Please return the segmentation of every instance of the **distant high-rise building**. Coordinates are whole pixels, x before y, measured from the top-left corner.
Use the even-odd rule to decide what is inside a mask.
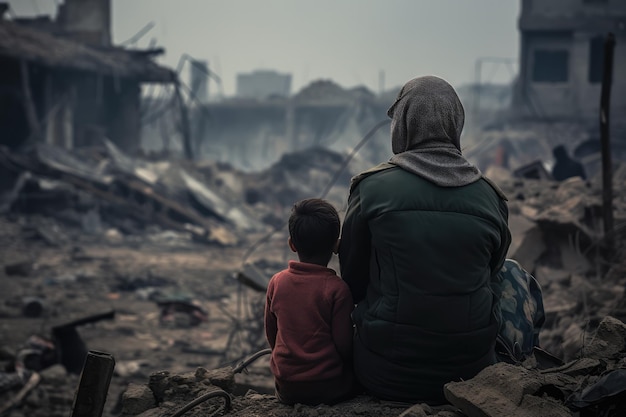
[[[237,96],[241,97],[263,99],[272,96],[278,96],[287,97],[290,95],[291,83],[291,74],[283,74],[270,70],[258,70],[251,73],[237,75]]]

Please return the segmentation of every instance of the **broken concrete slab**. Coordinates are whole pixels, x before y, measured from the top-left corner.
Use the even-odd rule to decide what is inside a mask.
[[[538,259],[542,256],[546,249],[541,229],[533,222],[519,215],[512,215],[509,219],[509,227],[511,231],[512,241],[508,251],[507,258],[514,259],[527,270],[533,273]]]
[[[547,416],[554,417],[571,417],[571,411],[553,398],[536,396],[542,387],[548,385],[565,385],[567,381],[562,380],[560,376],[554,375],[542,375],[538,371],[526,369],[522,367],[505,363],[499,363],[486,368],[473,378],[469,380],[460,382],[450,382],[444,386],[444,394],[446,399],[469,417],[499,417],[503,416],[526,417]]]
[[[155,185],[159,178],[158,174],[148,166],[148,164],[141,161],[137,161],[129,157],[125,154],[109,140],[104,140],[105,147],[117,171],[136,178],[145,182],[150,185]]]
[[[245,213],[242,208],[235,205],[230,204],[209,188],[196,179],[191,176],[181,169],[179,173],[189,193],[196,202],[200,204],[206,209],[210,211],[219,218],[226,220],[235,226],[243,230],[258,230],[263,228],[261,223]]]
[[[73,176],[82,179],[91,183],[105,185],[109,184],[113,181],[112,177],[102,172],[97,171],[96,167],[80,159],[69,151],[56,146],[45,144],[38,144],[35,148],[35,155],[37,162],[42,164],[49,169]]]
[[[401,413],[398,417],[427,417],[428,415],[424,409],[421,405],[417,404],[408,408],[408,409]]]
[[[586,357],[598,359],[604,359],[611,358],[616,355],[622,353],[626,350],[626,324],[623,322],[611,316],[606,316],[601,322],[590,344],[584,347],[584,353]]]
[[[145,385],[130,383],[127,389],[122,396],[123,405],[122,414],[125,416],[135,416],[155,407],[156,405],[155,397],[149,387]]]
[[[39,188],[57,192],[69,193],[72,198],[64,199],[62,203],[79,205],[72,202],[82,195],[90,196],[92,204],[98,203],[111,209],[107,212],[114,217],[131,218],[140,224],[155,223],[167,228],[192,234],[196,240],[223,245],[234,245],[239,239],[218,216],[205,216],[193,208],[187,197],[179,199],[172,196],[172,192],[156,182],[159,174],[146,165],[130,159],[109,143],[109,151],[115,158],[117,169],[107,169],[107,164],[90,164],[80,159],[79,155],[74,152],[49,145],[37,145],[35,153],[28,158],[20,158],[10,153],[3,153],[3,157],[15,159],[12,165],[16,170],[31,172],[30,181],[35,181]],[[73,207],[68,214],[74,222],[81,224],[81,215]],[[242,217],[236,210],[234,213]]]

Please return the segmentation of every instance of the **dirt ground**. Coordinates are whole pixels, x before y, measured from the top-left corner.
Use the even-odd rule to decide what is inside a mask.
[[[104,410],[103,417],[121,416],[122,410],[121,394],[145,386],[153,375],[163,372],[173,376],[196,373],[198,369],[230,369],[247,356],[266,347],[262,331],[262,309],[264,294],[243,284],[237,278],[244,260],[257,261],[265,274],[271,274],[284,266],[289,257],[284,234],[276,233],[268,242],[255,246],[265,234],[250,235],[236,248],[195,242],[186,234],[153,228],[136,235],[124,235],[112,229],[96,235],[34,215],[0,215],[0,331],[0,365],[7,370],[34,334],[49,338],[53,327],[92,315],[114,311],[114,318],[76,327],[88,349],[112,354],[116,362]],[[602,280],[574,276],[566,281],[540,277],[544,289],[544,302],[552,323],[543,332],[543,341],[551,352],[579,352],[603,316],[611,314],[626,318],[626,302],[622,299],[626,267],[623,258]],[[273,384],[268,365],[268,356],[264,356],[235,376],[231,408],[226,414],[222,408],[223,398],[213,398],[187,412],[186,416],[228,415],[237,416],[422,416],[459,417],[464,415],[452,406],[438,408],[381,401],[365,395],[332,407],[287,406],[279,404],[273,396]],[[10,417],[32,417],[69,416],[79,382],[78,373],[68,373],[63,367],[53,366],[41,371],[41,383],[29,391],[19,406],[1,411],[0,415]],[[163,401],[159,413],[143,413],[142,417],[170,415],[206,391],[196,380],[175,376],[175,398]],[[206,315],[197,321],[198,315],[179,310],[164,314],[163,300],[175,305],[195,306]],[[15,396],[15,390],[0,394],[0,411]],[[42,237],[40,231],[46,229],[59,238],[55,244]],[[24,309],[32,299],[40,301],[42,311]],[[256,248],[247,259],[249,248]],[[336,258],[330,266],[337,268]],[[7,382],[0,378],[0,387]]]
[[[120,416],[122,412],[122,394],[131,387],[147,384],[152,374],[163,372],[173,375],[192,374],[198,369],[231,369],[250,354],[266,347],[260,327],[264,294],[239,284],[236,278],[246,251],[263,236],[251,236],[249,244],[236,247],[209,246],[169,233],[159,233],[134,236],[107,235],[103,238],[86,235],[79,230],[63,229],[71,236],[70,243],[52,247],[37,237],[25,233],[37,219],[28,217],[0,217],[0,265],[26,265],[20,273],[7,274],[7,268],[0,269],[0,346],[2,354],[0,361],[6,369],[14,358],[12,354],[27,346],[30,337],[36,334],[50,339],[53,326],[96,314],[115,311],[114,319],[78,326],[77,331],[89,350],[111,354],[116,361],[103,414],[104,417]],[[410,408],[411,404],[381,401],[365,395],[332,407],[285,406],[273,397],[273,383],[268,364],[268,356],[262,356],[240,373],[234,375],[235,386],[231,407],[226,415],[251,416],[397,416]],[[68,416],[71,412],[80,375],[69,373],[59,365],[41,371],[42,382],[28,394],[20,406],[0,414],[11,417]],[[161,310],[154,300],[155,294],[176,299],[191,299],[207,313],[208,320],[192,325],[187,314],[178,313],[161,321]],[[261,258],[279,267],[290,254],[285,251],[283,236],[278,234],[251,255],[249,261]],[[187,412],[185,416],[204,416],[216,413],[224,415],[222,398],[214,398]],[[176,401],[163,403],[173,411],[201,394],[191,382],[178,392]],[[460,416],[451,405],[435,408],[423,405],[417,415]],[[42,301],[44,308],[38,317],[25,317],[24,306],[33,297]],[[14,393],[0,397],[0,404],[9,401]],[[337,267],[335,259],[330,266]]]
[[[234,364],[251,351],[247,328],[256,329],[246,323],[245,314],[252,314],[252,307],[263,301],[262,294],[241,285],[234,277],[241,266],[244,247],[227,248],[199,243],[171,234],[124,238],[116,235],[104,240],[83,235],[76,229],[69,244],[51,247],[39,239],[25,239],[23,230],[33,219],[1,217],[0,222],[0,265],[13,265],[24,262],[33,266],[22,274],[7,275],[4,267],[0,272],[0,345],[5,352],[16,352],[25,345],[32,334],[50,337],[50,328],[87,316],[115,310],[115,318],[77,327],[78,332],[89,350],[107,352],[114,356],[116,364],[104,416],[117,415],[119,394],[132,382],[144,383],[150,374],[157,371],[184,372],[200,367],[211,369]],[[175,313],[161,320],[161,310],[154,300],[158,298],[192,300],[207,313],[208,319],[197,324],[190,323],[190,316],[184,313]],[[249,380],[258,392],[270,392],[271,378],[263,357],[240,379]],[[24,301],[35,296],[42,301],[44,308],[39,317],[23,317]],[[283,257],[282,247],[272,253],[271,243],[264,247],[264,257]]]
[[[132,385],[147,384],[151,374],[163,371],[173,375],[195,372],[199,367],[210,370],[233,367],[248,355],[265,347],[259,325],[263,294],[241,285],[236,277],[248,246],[229,247],[209,246],[173,236],[153,235],[127,237],[111,236],[105,240],[81,234],[79,230],[72,231],[72,244],[51,247],[38,238],[26,239],[24,231],[33,219],[0,217],[0,265],[31,264],[23,274],[7,275],[5,268],[1,270],[0,340],[5,367],[12,353],[24,348],[32,334],[49,338],[54,326],[99,313],[115,311],[114,319],[78,326],[77,330],[88,349],[113,355],[115,364],[103,416],[112,417],[121,415],[121,395]],[[268,364],[268,356],[262,356],[240,373],[234,375],[236,386],[229,415],[252,416],[397,416],[412,405],[380,401],[365,395],[333,407],[284,406],[273,397],[273,383]],[[44,381],[28,395],[22,405],[2,414],[10,417],[65,416],[70,415],[80,375],[69,373],[57,366],[41,372]],[[208,313],[208,320],[192,325],[184,313],[161,321],[159,307],[151,298],[152,291],[174,298],[192,299]],[[281,264],[288,255],[284,248],[282,236],[276,236],[251,256],[251,261],[258,257]],[[206,416],[221,409],[224,400],[217,397],[188,412],[186,416]],[[39,317],[24,317],[23,306],[32,296],[40,299],[45,307]],[[173,412],[183,402],[196,398],[197,393],[191,389],[180,391],[177,403],[170,404]],[[428,408],[432,413],[443,412],[442,416],[455,416],[452,406],[436,409]],[[259,349],[252,348],[250,341],[259,341]],[[0,399],[8,401],[10,396],[6,395]],[[256,315],[258,321],[249,320]]]

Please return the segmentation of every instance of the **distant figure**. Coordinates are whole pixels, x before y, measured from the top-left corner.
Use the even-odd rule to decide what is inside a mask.
[[[495,165],[506,169],[510,169],[510,158],[511,154],[515,151],[509,140],[505,139],[500,143],[496,149],[494,161]]]
[[[275,391],[277,399],[286,404],[304,403],[309,405],[326,404],[330,405],[353,396],[352,345],[353,330],[351,316],[354,305],[349,288],[335,272],[327,267],[333,253],[337,253],[339,241],[340,223],[338,213],[332,205],[322,199],[306,199],[295,204],[289,219],[289,247],[298,254],[299,261],[290,261],[286,269],[274,275],[268,285],[265,310],[265,329],[267,341],[272,349],[270,367],[275,379]]]
[[[580,176],[584,181],[587,177],[583,165],[570,157],[567,152],[566,148],[562,145],[558,145],[553,150],[553,155],[555,159],[555,164],[552,170],[552,176],[557,181],[562,181],[571,177]]]

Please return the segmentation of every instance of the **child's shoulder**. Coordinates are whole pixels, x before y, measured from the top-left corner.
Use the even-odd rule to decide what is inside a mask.
[[[350,292],[349,287],[345,281],[340,277],[337,275],[333,275],[335,276],[329,276],[329,280],[332,284],[334,291],[341,292]]]
[[[269,287],[274,285],[278,282],[284,279],[285,276],[288,271],[289,270],[285,269],[275,273],[269,280],[267,285],[269,289]]]

